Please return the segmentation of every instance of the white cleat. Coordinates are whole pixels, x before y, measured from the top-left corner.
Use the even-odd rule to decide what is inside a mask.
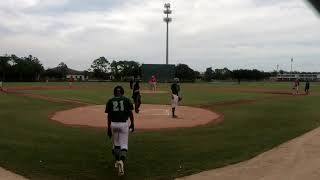
[[[118,166],[118,174],[119,176],[123,176],[124,174],[124,164],[122,160],[120,160],[120,162],[119,160],[117,164]]]

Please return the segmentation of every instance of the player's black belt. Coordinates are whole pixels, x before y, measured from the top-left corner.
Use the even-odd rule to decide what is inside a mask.
[[[111,122],[120,123],[125,123],[129,120],[122,120],[118,121],[120,120],[114,121],[116,120],[111,120]]]

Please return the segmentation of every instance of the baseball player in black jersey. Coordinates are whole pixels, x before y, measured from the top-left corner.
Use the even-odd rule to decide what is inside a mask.
[[[133,109],[133,105],[130,100],[124,96],[124,89],[120,86],[116,86],[114,89],[114,97],[109,100],[106,105],[105,113],[108,113],[108,128],[107,133],[110,138],[112,138],[113,147],[112,151],[116,161],[115,167],[118,168],[119,176],[124,175],[124,162],[126,158],[128,149],[128,142],[129,128],[133,133],[134,129],[134,119],[132,111]],[[128,118],[130,118],[131,123],[129,127]]]
[[[310,83],[307,79],[305,86],[305,94],[308,95],[309,94],[310,84]]]
[[[139,113],[139,109],[141,104],[141,98],[140,89],[139,80],[137,80],[133,87],[133,91],[132,96],[135,106],[135,112],[138,113]]]
[[[179,80],[178,78],[174,78],[174,82],[171,86],[171,90],[172,92],[171,96],[172,112],[172,118],[177,118],[177,116],[175,114],[176,107],[178,106],[179,101],[183,100],[182,99],[179,95],[180,89],[179,83],[178,85]]]
[[[4,91],[3,90],[3,83],[4,82],[0,81],[0,92]]]

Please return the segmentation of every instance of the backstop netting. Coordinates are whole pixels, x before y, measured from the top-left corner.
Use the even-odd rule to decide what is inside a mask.
[[[170,65],[162,64],[142,64],[142,80],[146,82],[148,82],[153,74],[157,79],[158,82],[170,82],[174,79],[175,75],[175,65],[169,64]]]

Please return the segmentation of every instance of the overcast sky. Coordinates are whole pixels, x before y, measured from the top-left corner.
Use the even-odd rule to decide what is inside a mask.
[[[88,69],[93,60],[101,56],[105,56],[110,60],[133,60],[143,63],[165,63],[165,35],[166,27],[163,21],[163,5],[166,1],[171,3],[173,21],[170,25],[170,52],[169,62],[174,64],[184,63],[197,70],[204,71],[207,67],[236,69],[241,68],[254,68],[267,71],[275,70],[278,63],[281,70],[290,70],[290,58],[294,57],[293,69],[300,71],[320,71],[320,18],[309,6],[304,0],[174,0],[170,1],[156,0],[0,0],[0,55],[7,54],[15,54],[19,56],[26,56],[31,54],[39,58],[45,67],[55,67],[62,61],[72,68],[80,70]]]

